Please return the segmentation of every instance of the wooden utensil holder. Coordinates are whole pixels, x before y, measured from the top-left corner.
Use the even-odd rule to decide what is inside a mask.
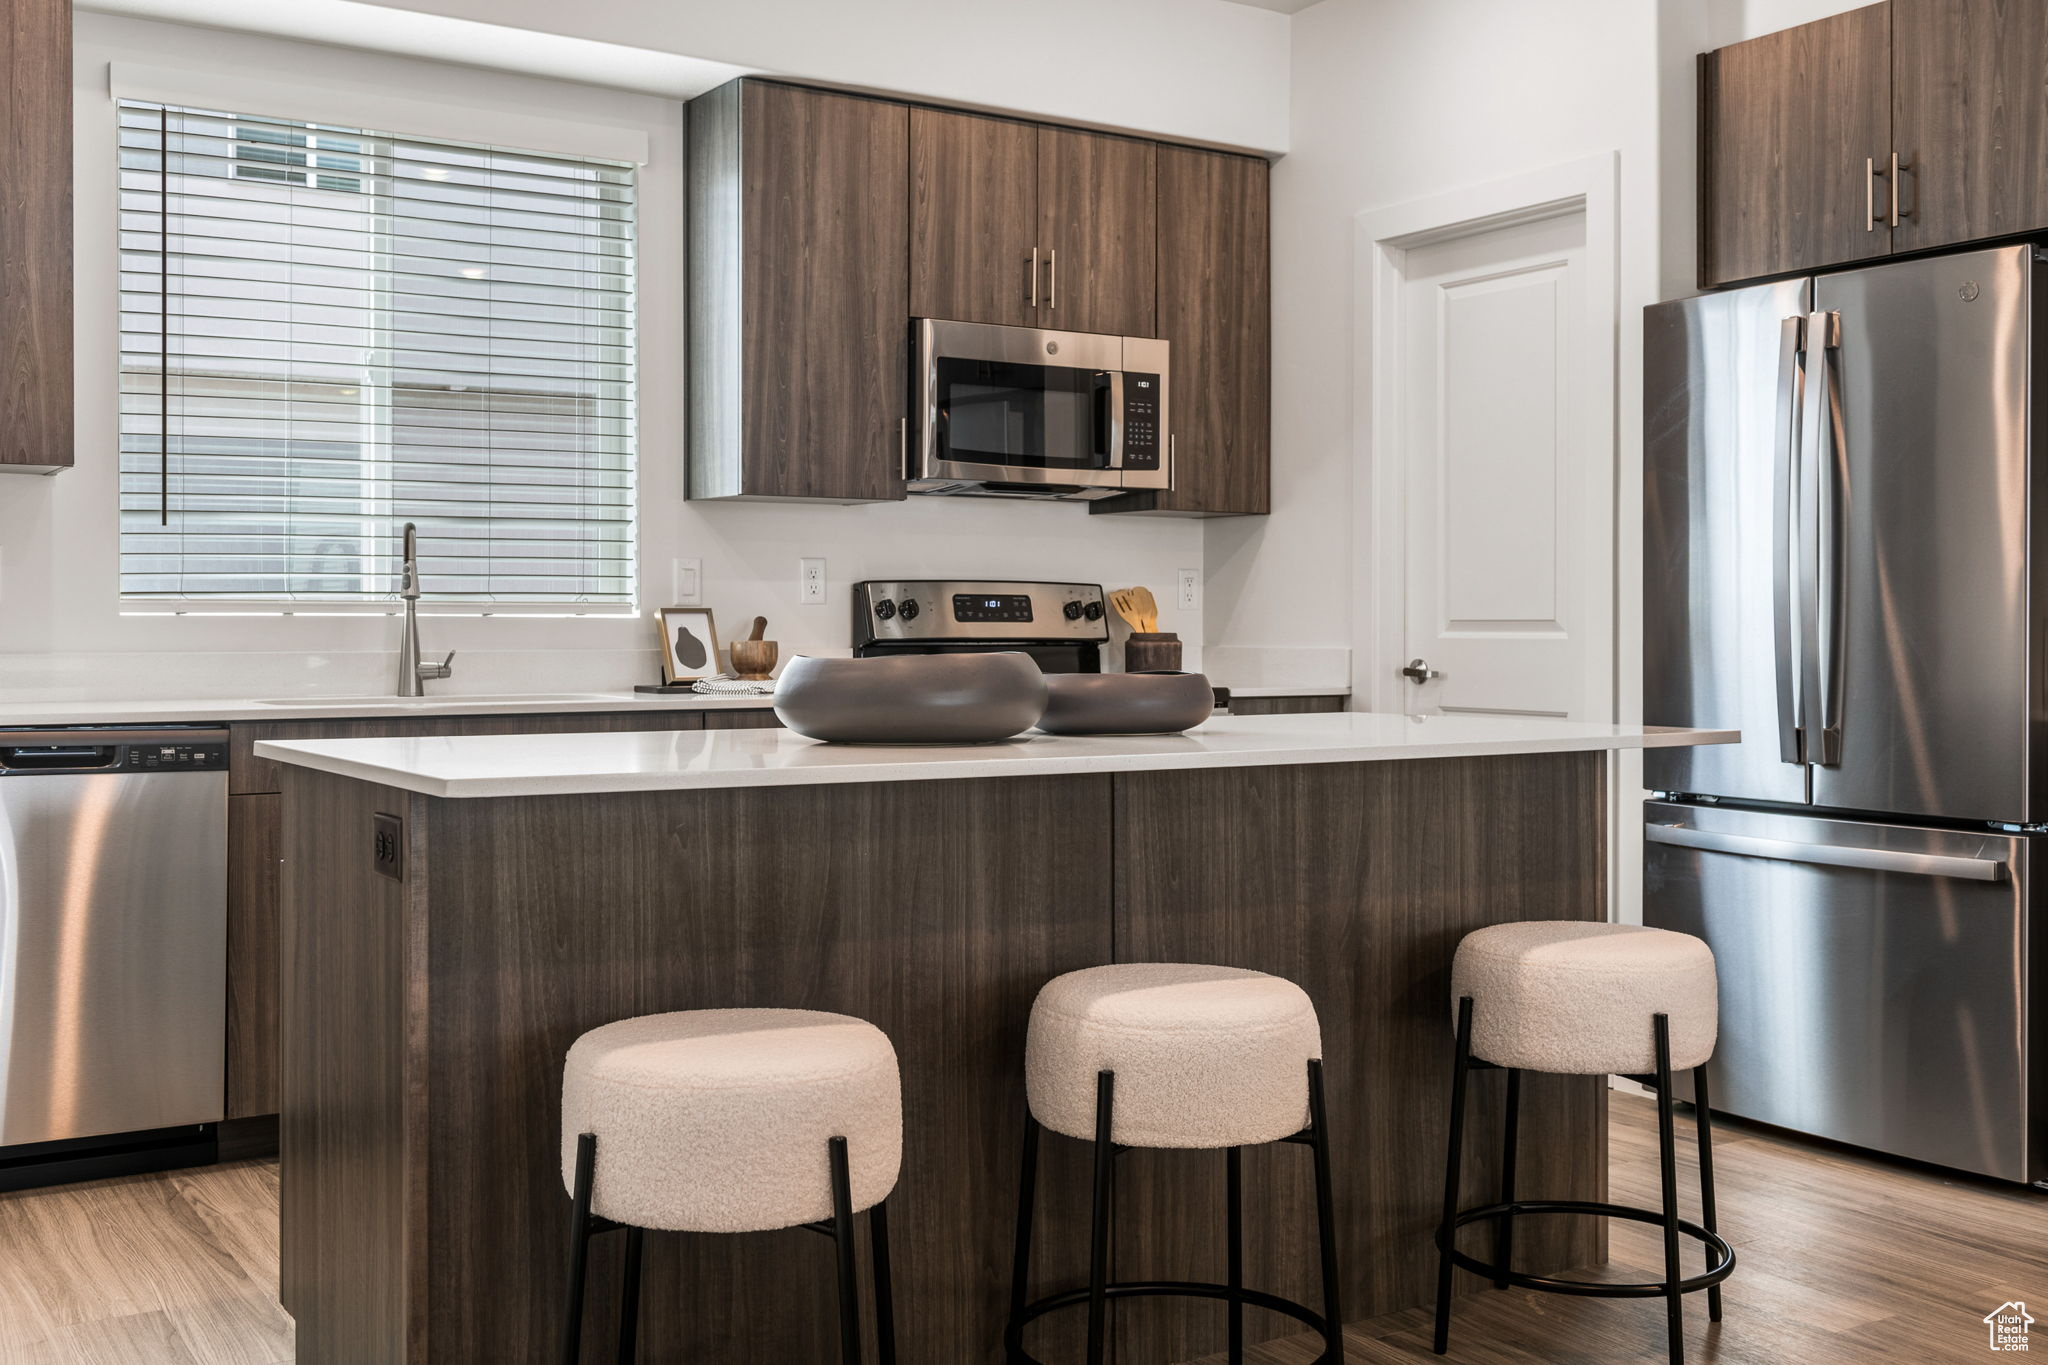
[[[1154,671],[1179,671],[1182,667],[1182,643],[1174,632],[1139,633],[1134,631],[1127,639],[1124,649],[1125,672]]]

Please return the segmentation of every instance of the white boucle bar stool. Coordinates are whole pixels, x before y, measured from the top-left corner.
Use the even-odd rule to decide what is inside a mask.
[[[1231,1361],[1243,1358],[1243,1310],[1247,1305],[1292,1316],[1323,1335],[1326,1349],[1314,1365],[1341,1365],[1342,1325],[1319,1024],[1311,999],[1296,984],[1265,973],[1221,966],[1141,963],[1095,967],[1059,976],[1042,987],[1031,1011],[1026,1044],[1027,1117],[1006,1360],[1012,1365],[1038,1365],[1021,1343],[1026,1324],[1051,1311],[1088,1304],[1088,1365],[1102,1365],[1107,1345],[1107,1303],[1117,1298],[1172,1295],[1219,1299],[1228,1303]],[[1127,1147],[1225,1150],[1228,1283],[1109,1281],[1107,1273],[1115,1155]],[[1313,1152],[1324,1299],[1323,1312],[1243,1285],[1241,1148],[1277,1142],[1306,1144]],[[1040,1128],[1095,1144],[1089,1285],[1030,1302],[1026,1300]]]
[[[1707,1067],[1717,1036],[1717,978],[1709,945],[1694,936],[1648,927],[1577,921],[1535,921],[1492,926],[1466,935],[1454,956],[1452,996],[1456,1004],[1456,1052],[1442,1220],[1437,1235],[1440,1259],[1434,1350],[1447,1352],[1454,1265],[1490,1278],[1494,1284],[1591,1297],[1665,1299],[1670,1365],[1683,1365],[1682,1295],[1707,1289],[1711,1320],[1722,1319],[1720,1285],[1734,1269],[1735,1252],[1716,1230]],[[1515,1174],[1520,1077],[1523,1070],[1563,1074],[1636,1076],[1655,1086],[1659,1111],[1662,1207],[1657,1211],[1591,1201],[1517,1200]],[[1646,1283],[1598,1283],[1524,1274],[1512,1270],[1514,1219],[1523,1214],[1591,1214],[1657,1224],[1664,1230],[1665,1279]],[[1473,1067],[1506,1070],[1505,1142],[1499,1203],[1461,1211],[1458,1206],[1467,1077]],[[1673,1072],[1693,1069],[1703,1212],[1701,1225],[1679,1217],[1676,1172]],[[1495,1260],[1483,1262],[1456,1249],[1456,1229],[1481,1220],[1495,1224]],[[1687,1279],[1680,1274],[1680,1234],[1694,1237],[1705,1246],[1706,1272]]]
[[[898,1057],[886,1035],[865,1020],[804,1009],[719,1009],[660,1014],[618,1021],[583,1034],[569,1050],[564,1067],[562,1139],[563,1178],[573,1200],[568,1307],[561,1358],[568,1365],[580,1359],[586,1261],[590,1237],[622,1227],[627,1235],[618,1360],[630,1363],[636,1347],[642,1230],[739,1233],[805,1226],[833,1237],[837,1250],[842,1365],[860,1365],[861,1349],[853,1215],[869,1212],[880,1360],[893,1365],[895,1353],[885,1201],[899,1178],[903,1128]]]

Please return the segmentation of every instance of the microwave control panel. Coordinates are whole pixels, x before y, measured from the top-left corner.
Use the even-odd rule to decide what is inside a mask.
[[[1122,466],[1127,469],[1156,470],[1160,468],[1160,401],[1162,384],[1160,375],[1127,371],[1124,377],[1124,418]]]

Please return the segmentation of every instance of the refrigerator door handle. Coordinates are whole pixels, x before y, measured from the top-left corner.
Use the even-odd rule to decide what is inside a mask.
[[[1808,417],[1803,449],[1813,451],[1814,518],[1815,627],[1808,640],[1817,704],[1808,710],[1818,713],[1818,744],[1807,744],[1808,760],[1827,767],[1841,764],[1841,634],[1845,619],[1841,597],[1844,578],[1841,491],[1838,462],[1842,442],[1839,373],[1834,357],[1841,344],[1841,318],[1838,311],[1809,314],[1804,335],[1808,359],[1805,401]]]
[[[1651,823],[1645,828],[1646,841],[1705,851],[1799,863],[1987,882],[2005,881],[2010,874],[2005,860],[1953,856],[1849,846],[1808,843],[1696,829],[1688,826]]]
[[[1801,418],[1799,384],[1805,320],[1796,316],[1783,318],[1777,384],[1774,515],[1773,589],[1777,708],[1781,761],[1795,765],[1804,764],[1803,652],[1806,635],[1802,611],[1795,620],[1795,592],[1799,585],[1794,563],[1802,540],[1794,523],[1801,503],[1799,495],[1800,468],[1799,431]]]

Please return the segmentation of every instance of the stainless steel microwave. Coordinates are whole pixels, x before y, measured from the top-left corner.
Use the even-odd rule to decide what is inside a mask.
[[[1172,488],[1169,344],[1163,340],[923,319],[915,324],[919,382],[906,477],[914,493],[1077,499],[1101,498],[1136,490]]]

